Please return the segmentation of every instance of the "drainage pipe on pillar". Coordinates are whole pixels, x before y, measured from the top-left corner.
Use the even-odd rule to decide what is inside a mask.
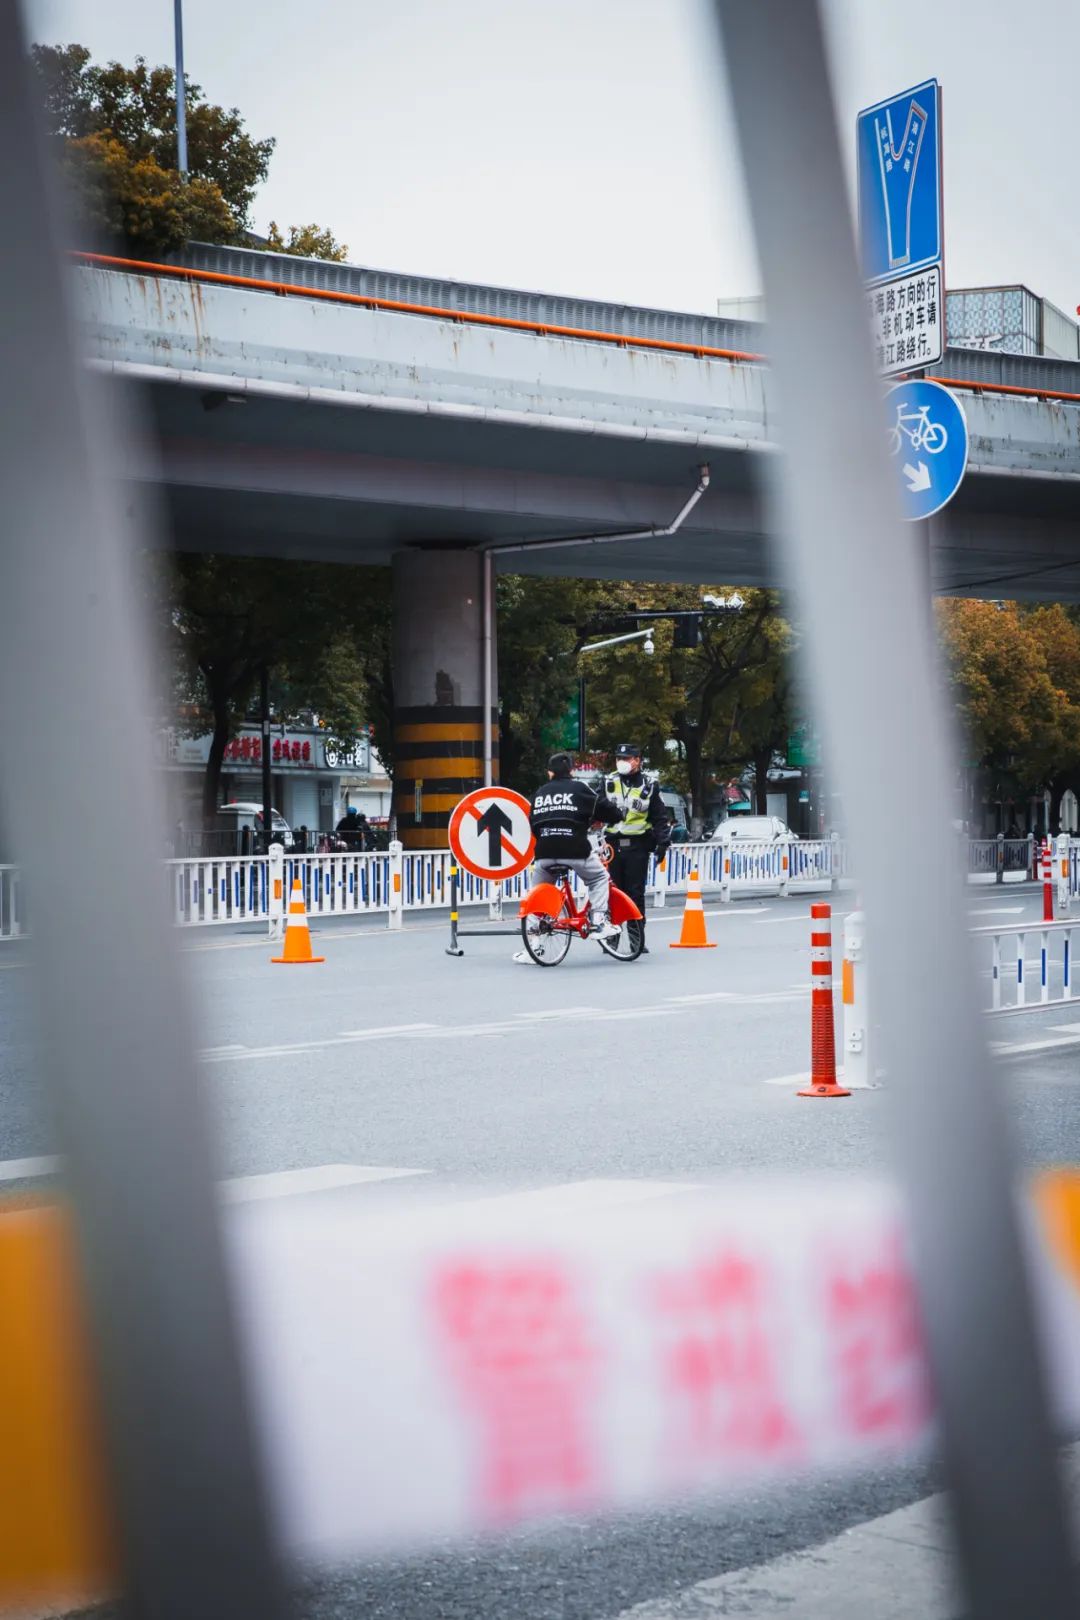
[[[710,485],[710,469],[706,463],[698,468],[698,484],[670,524],[632,531],[593,534],[555,539],[540,539],[482,547],[482,712],[484,785],[491,786],[493,779],[492,709],[494,700],[495,604],[495,556],[528,551],[668,537],[677,532]],[[495,919],[501,914],[501,889],[494,885],[489,914]]]
[[[485,559],[495,556],[544,549],[551,549],[669,537],[680,529],[688,515],[696,506],[710,485],[710,469],[707,463],[699,467],[699,480],[695,489],[677,514],[671,524],[630,531],[595,533],[550,539],[540,539],[498,544],[482,548]]]

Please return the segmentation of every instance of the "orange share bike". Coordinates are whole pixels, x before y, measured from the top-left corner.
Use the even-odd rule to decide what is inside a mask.
[[[643,945],[642,914],[631,898],[612,884],[609,899],[609,915],[612,923],[618,926],[619,933],[607,938],[594,930],[587,894],[577,905],[571,885],[569,867],[552,867],[552,877],[559,881],[540,883],[533,887],[520,903],[519,912],[524,946],[532,960],[539,966],[557,966],[565,957],[573,939],[594,937],[607,955],[619,961],[634,961],[641,955]],[[614,853],[603,837],[595,840],[596,851],[608,865]]]

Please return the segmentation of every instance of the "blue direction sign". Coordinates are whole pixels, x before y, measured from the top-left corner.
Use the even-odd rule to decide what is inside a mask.
[[[942,260],[941,154],[940,87],[934,79],[859,112],[856,123],[859,216],[864,278],[871,284],[913,272]]]
[[[942,509],[958,490],[966,469],[969,440],[965,414],[958,400],[943,385],[923,379],[898,384],[886,394],[889,448],[898,472],[905,518],[910,522],[925,519]]]

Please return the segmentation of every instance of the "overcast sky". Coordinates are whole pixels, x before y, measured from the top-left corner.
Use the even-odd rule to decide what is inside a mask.
[[[252,135],[278,137],[269,180],[255,204],[255,226],[318,221],[348,243],[351,261],[388,269],[709,312],[717,299],[755,292],[758,279],[724,90],[704,0],[312,0],[290,8],[254,0],[185,0],[185,67],[211,100],[240,107]],[[1080,298],[1080,220],[1074,78],[1080,55],[1080,4],[1065,0],[935,0],[916,6],[877,0],[827,0],[839,117],[850,154],[855,110],[931,76],[941,80],[944,96],[946,271],[950,286],[1023,282],[1071,314]],[[27,0],[34,39],[85,43],[97,59],[172,61],[172,0]]]

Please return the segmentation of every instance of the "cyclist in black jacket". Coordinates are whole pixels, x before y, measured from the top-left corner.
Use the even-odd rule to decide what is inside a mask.
[[[620,929],[610,923],[608,910],[610,883],[606,867],[589,843],[589,827],[598,821],[612,826],[623,818],[621,810],[609,802],[606,797],[572,775],[573,760],[569,754],[562,752],[550,756],[547,781],[533,796],[530,819],[536,842],[535,865],[542,878],[550,880],[552,867],[568,868],[581,877],[588,887],[593,923],[607,938],[617,935]]]

